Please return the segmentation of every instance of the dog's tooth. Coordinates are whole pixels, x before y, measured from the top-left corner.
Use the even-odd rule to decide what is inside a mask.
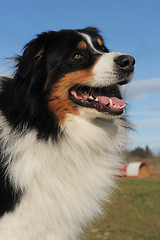
[[[93,96],[91,95],[90,94],[89,99],[94,100]]]
[[[117,106],[118,110],[120,107],[121,106]]]
[[[94,100],[98,102],[98,98],[94,98],[96,99]]]
[[[110,101],[110,106],[113,106],[113,103],[111,98]]]
[[[125,107],[127,105],[125,104],[119,108],[121,108],[121,109]]]

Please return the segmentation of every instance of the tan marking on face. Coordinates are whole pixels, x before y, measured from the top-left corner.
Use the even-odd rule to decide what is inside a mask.
[[[52,89],[48,99],[48,102],[49,110],[54,113],[59,120],[61,125],[64,121],[65,120],[66,114],[78,114],[79,106],[71,100],[69,99],[68,94],[69,89],[76,85],[76,84],[92,86],[91,85],[93,75],[92,70],[93,66],[91,69],[84,70],[80,70],[76,72],[69,73],[60,79],[57,83],[52,86]]]
[[[82,41],[79,42],[77,46],[78,49],[81,50],[88,48],[87,47],[87,46],[86,42],[82,40]]]
[[[103,41],[99,38],[98,37],[97,41],[100,46],[104,45],[103,44]]]

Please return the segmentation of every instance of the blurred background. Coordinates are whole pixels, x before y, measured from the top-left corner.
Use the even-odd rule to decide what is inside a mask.
[[[68,1],[40,0],[30,0],[26,1],[18,0],[12,1],[7,0],[1,1],[0,14],[0,74],[10,73],[10,65],[6,58],[21,54],[24,45],[39,33],[50,30],[71,29],[77,29],[89,26],[97,27],[101,32],[107,46],[110,50],[125,53],[134,56],[136,60],[135,74],[131,83],[123,88],[123,94],[127,101],[127,113],[129,120],[135,127],[135,131],[131,131],[130,136],[130,140],[127,149],[127,161],[140,161],[145,160],[149,162],[151,170],[151,178],[141,180],[142,185],[138,184],[135,179],[128,180],[122,187],[126,194],[131,191],[128,196],[131,196],[132,191],[137,185],[142,188],[137,191],[136,199],[139,199],[135,206],[131,205],[126,208],[127,203],[131,202],[134,203],[134,199],[129,199],[120,203],[116,201],[116,207],[109,212],[115,212],[115,216],[112,216],[111,221],[115,224],[115,228],[108,223],[104,227],[104,222],[96,223],[104,229],[94,227],[90,233],[88,240],[92,235],[92,239],[126,239],[130,240],[135,239],[160,239],[160,214],[159,209],[154,207],[160,202],[156,202],[160,197],[158,189],[160,186],[160,172],[158,167],[160,156],[160,0],[136,0],[132,1],[126,0],[102,0],[98,1],[90,0],[83,0],[79,1],[73,0]],[[117,216],[117,203],[119,203],[118,208],[123,209],[123,217],[126,221],[121,220],[121,216]],[[137,226],[128,219],[136,218],[142,220]],[[154,224],[153,231],[149,231],[153,222]],[[124,199],[119,194],[117,198]],[[155,214],[150,219],[151,212]],[[118,228],[115,223],[119,219],[118,224]],[[109,229],[105,233],[104,228]],[[135,210],[139,208],[142,212]],[[145,188],[147,192],[142,192]],[[123,228],[119,226],[123,223]],[[146,189],[145,186],[151,186]],[[153,201],[155,195],[155,203]],[[147,223],[144,219],[148,219]],[[152,204],[150,204],[152,198]]]

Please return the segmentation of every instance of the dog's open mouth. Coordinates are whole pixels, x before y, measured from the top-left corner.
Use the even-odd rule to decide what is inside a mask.
[[[80,85],[76,85],[69,90],[69,98],[77,104],[82,106],[84,107],[93,108],[99,111],[100,112],[104,112],[108,113],[112,115],[119,115],[123,113],[123,110],[126,104],[124,99],[122,99],[121,92],[120,94],[119,88],[117,85],[109,86],[110,87],[97,88]]]

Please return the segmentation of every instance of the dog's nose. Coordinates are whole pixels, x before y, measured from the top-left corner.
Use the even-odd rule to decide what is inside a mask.
[[[119,68],[128,73],[130,73],[134,71],[135,60],[132,56],[126,55],[121,55],[117,57],[114,59],[114,61],[117,65]]]

